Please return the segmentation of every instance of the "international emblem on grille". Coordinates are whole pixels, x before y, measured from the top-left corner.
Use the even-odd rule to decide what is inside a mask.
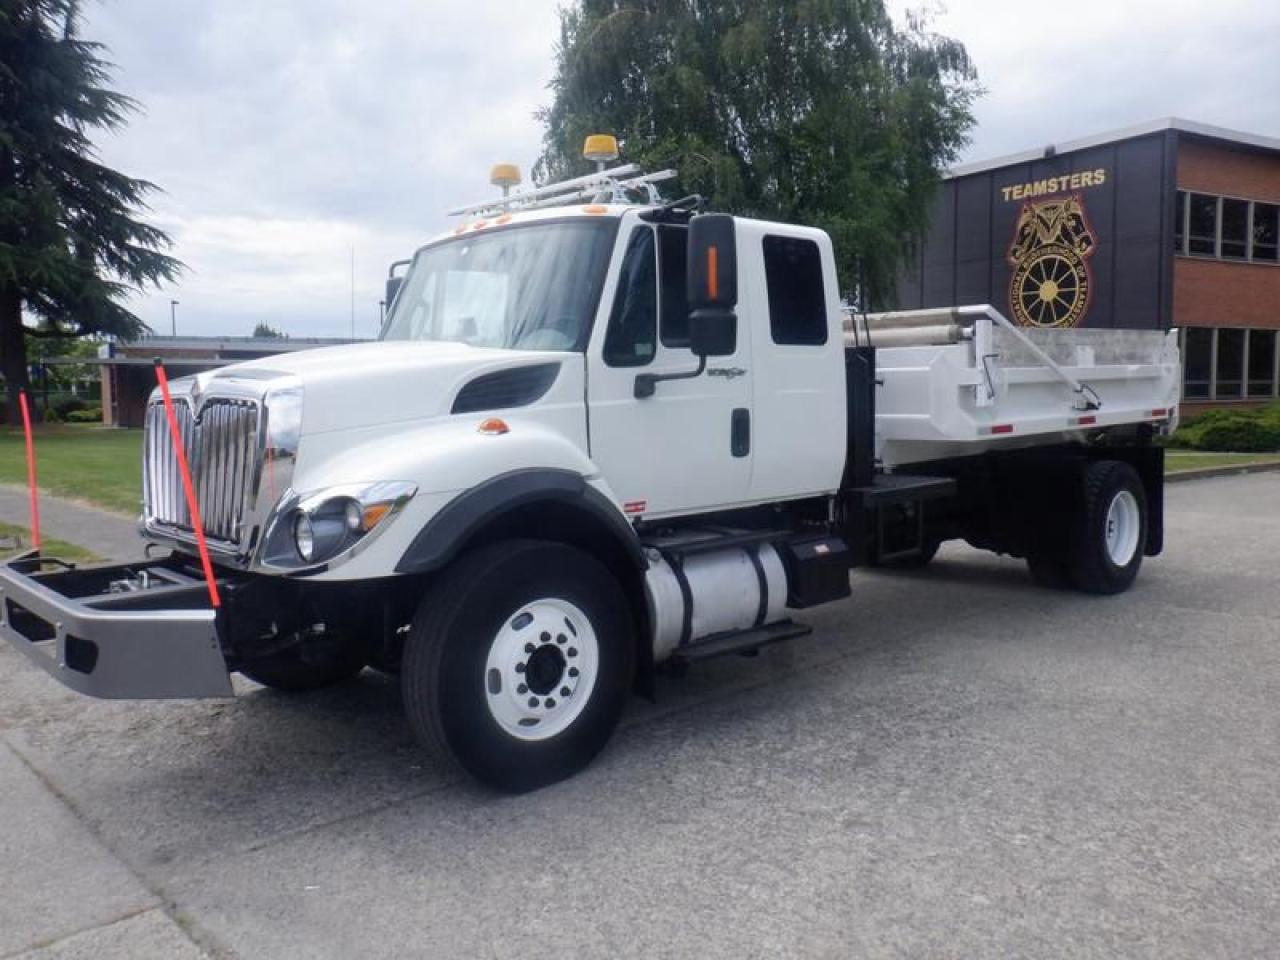
[[[1019,325],[1037,327],[1076,327],[1090,304],[1092,280],[1089,260],[1096,246],[1096,238],[1087,217],[1082,197],[1076,193],[1064,199],[1023,204],[1008,252],[1008,261],[1013,268],[1008,299],[1012,314]]]

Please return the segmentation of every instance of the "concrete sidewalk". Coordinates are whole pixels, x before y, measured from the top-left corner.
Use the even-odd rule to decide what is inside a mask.
[[[40,498],[41,529],[46,537],[60,539],[86,548],[104,560],[129,561],[143,557],[144,541],[138,536],[134,519],[79,503],[43,494]],[[28,494],[24,487],[0,484],[0,521],[30,527]]]

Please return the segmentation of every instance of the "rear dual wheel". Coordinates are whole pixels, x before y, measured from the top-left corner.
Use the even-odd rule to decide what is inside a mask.
[[[510,541],[475,550],[450,568],[424,598],[413,622],[401,666],[405,710],[415,735],[434,753],[494,788],[512,792],[527,791],[565,778],[584,768],[604,746],[618,723],[631,687],[635,654],[634,635],[627,602],[616,579],[594,558],[569,546],[538,541]]]
[[[1131,465],[1120,461],[1096,461],[1086,466],[1082,478],[1083,487],[1081,509],[1070,538],[1066,555],[1033,555],[1027,561],[1032,577],[1041,585],[1057,588],[1073,587],[1083,592],[1104,595],[1123,592],[1133,584],[1141,566],[1147,541],[1147,501],[1141,479]]]

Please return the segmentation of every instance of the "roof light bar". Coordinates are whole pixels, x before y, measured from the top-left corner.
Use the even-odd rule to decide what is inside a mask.
[[[629,203],[628,193],[644,189],[648,203],[656,204],[662,202],[655,185],[678,176],[676,169],[668,169],[644,175],[637,165],[627,164],[606,171],[532,189],[515,192],[502,198],[451,210],[449,216],[491,215],[514,210],[532,210],[586,201],[600,203]]]
[[[462,216],[482,213],[517,205],[522,207],[529,202],[561,194],[575,189],[582,190],[589,187],[599,188],[623,177],[630,177],[641,172],[637,164],[625,164],[607,170],[556,183],[515,192],[505,200],[490,200],[480,203],[453,209],[447,213],[451,216]]]

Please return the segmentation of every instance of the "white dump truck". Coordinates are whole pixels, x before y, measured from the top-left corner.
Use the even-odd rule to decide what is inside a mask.
[[[801,610],[850,597],[850,568],[869,564],[924,565],[946,539],[1025,559],[1039,583],[1098,594],[1121,593],[1163,545],[1162,449],[1152,441],[1175,426],[1180,374],[1175,336],[1163,331],[1018,329],[988,305],[878,316],[851,315],[842,304],[830,237],[814,228],[706,213],[697,197],[664,204],[653,185],[669,176],[618,166],[566,183],[519,192],[463,212],[459,225],[393,269],[380,340],[253,360],[173,382],[173,406],[221,605],[213,609],[163,402],[154,396],[146,424],[141,526],[147,561],[81,569],[33,552],[0,568],[0,633],[69,688],[102,698],[231,697],[234,671],[283,692],[319,689],[371,667],[400,675],[409,723],[427,747],[499,790],[526,790],[576,773],[606,744],[632,692],[652,697],[656,669],[758,648],[806,633]]]

